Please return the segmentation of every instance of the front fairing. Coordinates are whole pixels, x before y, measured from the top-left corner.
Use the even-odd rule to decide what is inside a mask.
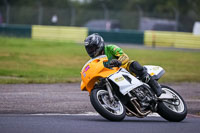
[[[120,90],[121,94],[125,95],[135,88],[136,88],[143,85],[143,83],[127,71],[126,69],[122,68],[118,71],[118,72],[108,77],[108,79],[112,81],[116,85],[119,87],[119,92]]]
[[[118,71],[120,69],[115,67],[111,69],[107,68],[104,66],[104,62],[106,62],[108,61],[107,56],[103,55],[102,55],[100,56],[99,56],[95,58],[88,61],[84,66],[81,71],[81,78],[82,80],[81,85],[81,89],[82,91],[85,90],[89,92],[91,92],[91,91],[94,87],[95,83],[100,79],[98,78],[105,78]]]

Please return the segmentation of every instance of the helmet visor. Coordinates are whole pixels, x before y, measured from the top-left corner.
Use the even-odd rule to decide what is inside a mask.
[[[90,46],[87,46],[85,47],[88,54],[91,58],[94,58],[98,49],[98,46],[94,45]]]

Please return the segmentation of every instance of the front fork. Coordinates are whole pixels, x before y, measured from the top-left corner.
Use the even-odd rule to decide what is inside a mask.
[[[110,98],[110,101],[113,102],[115,101],[112,91],[113,89],[107,78],[106,79],[105,78],[106,82],[105,84]]]

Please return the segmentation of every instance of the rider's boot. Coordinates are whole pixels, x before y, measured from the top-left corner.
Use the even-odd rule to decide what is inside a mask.
[[[146,83],[152,88],[154,92],[157,96],[158,98],[163,92],[159,83],[154,79],[153,79],[151,75],[150,75],[146,72],[141,78],[142,81]]]
[[[158,98],[162,93],[163,92],[160,85],[156,80],[152,78],[152,76],[147,73],[146,69],[142,66],[136,61],[135,61],[131,63],[129,67],[129,71],[130,71],[136,74],[136,76],[138,76],[141,80],[149,85],[153,90],[157,96]]]

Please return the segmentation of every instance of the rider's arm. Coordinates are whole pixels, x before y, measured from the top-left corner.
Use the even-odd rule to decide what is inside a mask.
[[[126,64],[129,60],[129,59],[128,55],[124,53],[125,54],[123,54],[120,56],[119,56],[118,60],[122,62],[122,65]]]
[[[122,65],[126,64],[129,60],[129,59],[128,55],[124,53],[122,49],[115,45],[114,44],[112,50],[114,55],[122,64]]]

